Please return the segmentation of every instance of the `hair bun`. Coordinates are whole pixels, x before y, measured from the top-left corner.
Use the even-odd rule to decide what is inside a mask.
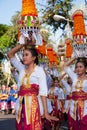
[[[83,57],[78,57],[77,60],[79,62],[86,62],[86,60],[87,58]]]

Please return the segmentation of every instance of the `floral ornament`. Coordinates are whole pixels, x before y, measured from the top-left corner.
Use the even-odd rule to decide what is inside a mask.
[[[84,42],[84,36],[86,36],[86,33],[84,21],[83,11],[81,10],[76,10],[72,17],[73,17],[74,23],[73,31],[72,36],[73,34],[74,42],[75,42],[79,44]]]
[[[22,0],[22,9],[21,16],[38,16],[37,9],[36,11],[35,1],[33,0]]]
[[[58,64],[58,59],[57,55],[54,51],[52,47],[47,47],[47,57],[49,61],[52,65],[54,63]]]
[[[66,48],[66,57],[69,58],[70,58],[73,52],[72,44],[72,40],[69,38],[65,40]]]
[[[46,55],[46,45],[43,39],[43,44],[42,45],[38,45],[37,49],[39,53],[43,54],[41,55]]]
[[[27,41],[29,42],[26,42],[30,45],[41,45],[42,43],[42,37],[40,33],[40,22],[38,18],[38,14],[35,6],[35,1],[33,0],[22,0],[22,9],[20,19],[18,22],[19,26],[18,39],[20,41],[17,41],[21,44],[22,44],[26,36],[28,40]]]

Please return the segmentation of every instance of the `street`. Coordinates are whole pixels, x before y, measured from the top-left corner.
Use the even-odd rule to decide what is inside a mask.
[[[15,125],[15,116],[11,114],[6,115],[2,115],[0,112],[0,130],[16,130]]]
[[[0,130],[16,130],[15,125],[15,115],[10,114],[6,115],[2,115],[0,112]],[[68,130],[66,122],[62,122],[62,124],[60,130]]]

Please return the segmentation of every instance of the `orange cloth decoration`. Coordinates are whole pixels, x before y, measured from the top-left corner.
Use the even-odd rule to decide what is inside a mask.
[[[38,15],[35,5],[35,1],[33,0],[22,0],[22,9],[21,16],[38,16]]]
[[[42,55],[46,55],[46,48],[44,44],[40,46],[40,44],[37,49],[38,49],[39,53],[44,54]]]
[[[50,63],[54,63],[58,64],[58,59],[56,54],[51,47],[48,47],[47,50],[47,56]]]
[[[54,63],[58,64],[58,59],[57,55],[53,50],[53,59],[52,59]]]
[[[82,10],[78,10],[73,14],[74,24],[73,36],[82,35],[86,35],[86,33],[84,21],[83,11]]]
[[[38,52],[44,55],[46,55],[46,44],[44,40],[43,41],[42,45],[38,45],[38,49],[37,47]]]
[[[51,61],[53,58],[52,59],[53,55],[53,49],[50,47],[48,47],[47,50],[47,56],[49,61],[51,62]]]
[[[69,58],[71,57],[73,51],[72,47],[71,43],[72,45],[72,40],[68,38],[68,40],[67,38],[65,42],[66,46],[66,57]]]
[[[20,30],[18,28],[18,42],[20,38]]]

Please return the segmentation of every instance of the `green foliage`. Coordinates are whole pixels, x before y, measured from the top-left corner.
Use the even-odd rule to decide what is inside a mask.
[[[10,38],[9,47],[12,46],[13,46],[17,43],[18,33],[18,27],[16,26],[12,26],[6,33],[6,35]]]
[[[67,19],[71,19],[71,17],[69,13],[71,10],[73,5],[72,2],[74,0],[53,0],[50,2],[48,2],[48,7],[44,10],[46,11],[41,12],[43,13],[43,18],[42,16],[44,23],[45,23],[51,26],[52,28],[53,26],[53,30],[54,32],[59,28],[60,28],[64,30],[67,23],[68,22],[62,19],[58,20],[60,21],[55,21],[53,18],[54,15],[57,14],[62,16],[66,18]],[[70,26],[72,27],[72,22],[70,22]]]
[[[6,52],[8,49],[9,48],[12,46],[14,46],[17,42],[17,31],[18,33],[17,27],[11,26],[13,27],[10,27],[8,31],[2,36],[0,38],[0,50],[1,48],[3,52]]]
[[[6,32],[9,28],[9,26],[1,24],[0,25],[0,37],[6,33]]]
[[[8,76],[6,77],[3,73],[1,67],[2,69],[1,64],[4,57],[5,59],[5,54],[6,54],[9,48],[11,48],[11,47],[16,45],[18,38],[18,29],[17,22],[19,18],[18,15],[19,17],[19,12],[17,12],[17,14],[12,17],[12,26],[4,25],[5,24],[0,24],[0,84],[8,84]],[[11,74],[9,81],[9,84],[13,84],[15,82]]]
[[[4,25],[5,24],[0,24],[0,50],[4,53],[10,48],[13,46],[15,46],[16,42],[17,44],[18,36],[18,30],[17,21],[18,21],[20,17],[18,16],[20,16],[20,12],[16,12],[16,13],[13,17],[12,15],[11,23],[12,21],[12,26]]]

